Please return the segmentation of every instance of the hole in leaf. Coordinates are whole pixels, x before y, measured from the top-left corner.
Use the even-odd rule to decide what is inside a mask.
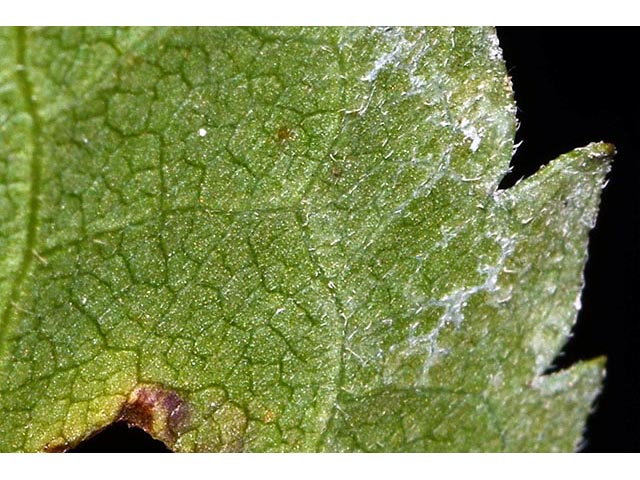
[[[72,453],[171,453],[164,443],[153,438],[143,430],[137,427],[130,427],[124,422],[115,422],[99,432],[82,442],[74,448],[68,451]]]

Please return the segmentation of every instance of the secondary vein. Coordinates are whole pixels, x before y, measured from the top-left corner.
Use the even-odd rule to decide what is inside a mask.
[[[30,192],[28,200],[28,208],[25,243],[20,264],[15,277],[8,300],[3,309],[0,324],[0,357],[4,355],[6,335],[8,330],[8,325],[19,299],[22,286],[29,271],[34,257],[34,250],[37,238],[39,213],[41,204],[40,195],[42,171],[42,147],[39,140],[41,138],[42,124],[34,98],[33,87],[26,68],[26,32],[24,27],[16,27],[16,82],[24,99],[27,112],[31,118],[30,140],[32,145],[32,151],[30,163]]]

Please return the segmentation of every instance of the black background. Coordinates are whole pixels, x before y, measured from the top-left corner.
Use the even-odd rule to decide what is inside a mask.
[[[588,421],[583,451],[640,452],[640,326],[639,303],[635,297],[640,275],[639,251],[640,163],[640,84],[636,70],[639,29],[575,28],[498,28],[498,34],[516,96],[520,126],[516,141],[523,141],[513,160],[513,171],[501,182],[503,188],[513,185],[520,177],[531,175],[542,165],[561,154],[594,141],[603,140],[614,144],[618,152],[603,197],[597,224],[591,235],[581,310],[571,339],[555,363],[554,369],[566,368],[577,361],[603,355],[607,357],[607,374],[603,390]],[[162,444],[153,440],[141,431],[118,423],[79,446],[77,451],[167,451]]]
[[[506,187],[561,154],[594,141],[603,140],[614,144],[618,151],[604,192],[596,226],[591,234],[582,301],[583,305],[571,338],[556,362],[556,368],[564,368],[580,360],[603,355],[607,357],[607,374],[603,390],[588,421],[583,452],[640,452],[640,304],[636,297],[640,273],[640,214],[640,144],[640,84],[634,60],[640,31],[636,29],[612,28],[497,28],[508,70],[513,82],[521,125],[515,141],[523,141],[513,160],[514,171],[502,183]]]

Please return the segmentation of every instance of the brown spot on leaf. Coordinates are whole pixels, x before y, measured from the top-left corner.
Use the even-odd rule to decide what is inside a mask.
[[[188,407],[182,398],[174,391],[155,385],[142,385],[135,389],[122,407],[118,418],[133,426],[141,428],[151,435],[170,446],[174,444],[179,433],[183,430],[188,419]]]
[[[277,130],[276,135],[277,140],[281,143],[283,143],[293,138],[293,133],[288,127],[284,126],[282,126]]]
[[[331,174],[333,178],[337,180],[337,179],[341,178],[342,174],[342,170],[340,166],[336,165],[334,165],[331,170]]]
[[[48,453],[61,453],[67,451],[70,447],[70,445],[63,441],[52,441],[44,446],[43,452]]]
[[[268,410],[264,413],[263,418],[263,422],[268,424],[271,423],[276,420],[276,413],[271,410]]]
[[[179,432],[186,422],[187,418],[187,409],[186,405],[178,395],[174,392],[170,392],[164,400],[166,409],[169,412],[167,420],[167,425],[170,430],[174,432]]]

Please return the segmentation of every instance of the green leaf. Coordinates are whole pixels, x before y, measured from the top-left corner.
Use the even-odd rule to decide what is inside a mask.
[[[514,151],[515,104],[495,33],[489,29],[242,28],[170,29],[0,29],[0,413],[0,451],[62,450],[120,418],[142,427],[176,451],[470,451],[574,450],[604,372],[599,358],[544,376],[569,333],[579,302],[588,233],[593,224],[612,146],[597,143],[567,154],[509,190],[496,190]]]

